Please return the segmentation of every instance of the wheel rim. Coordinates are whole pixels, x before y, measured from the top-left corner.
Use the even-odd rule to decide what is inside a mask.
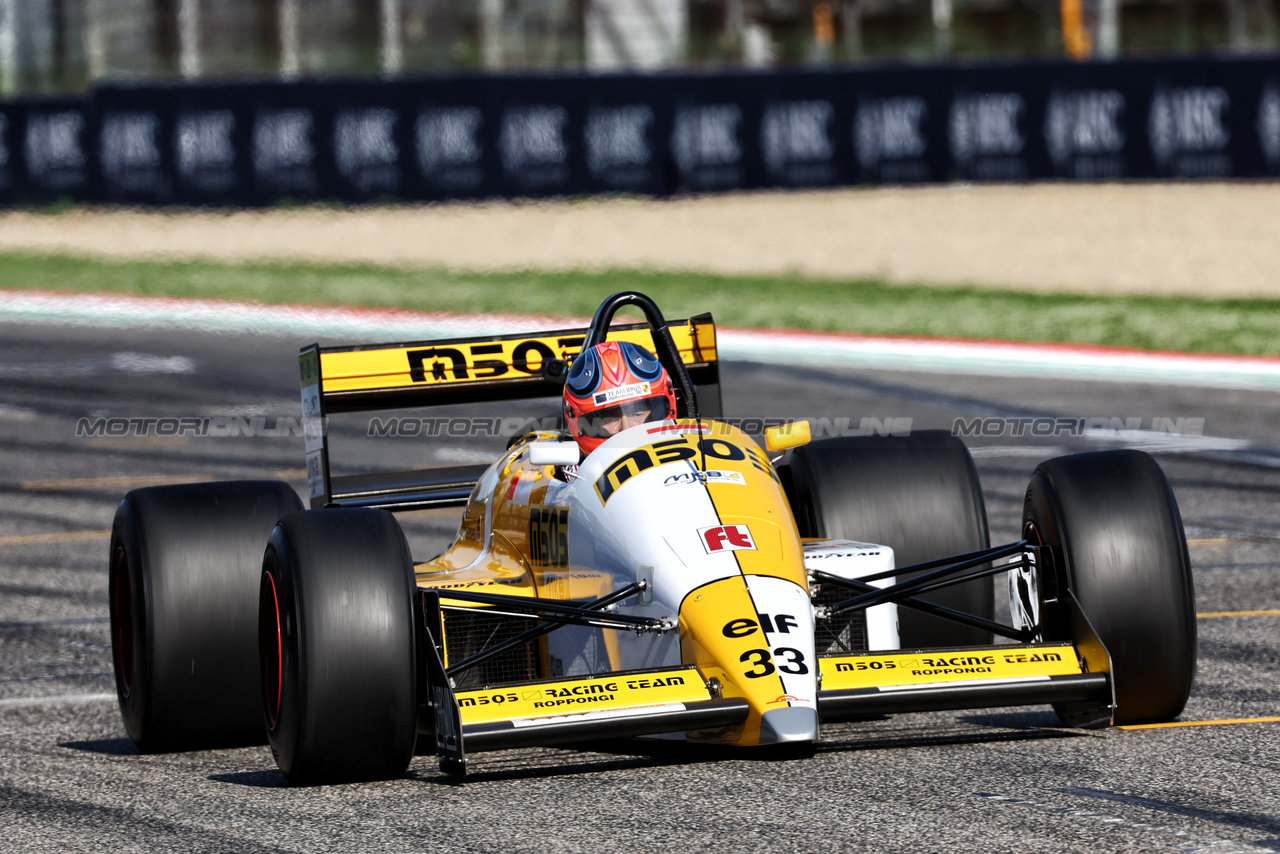
[[[278,723],[282,693],[283,672],[282,635],[278,597],[273,577],[270,572],[264,572],[260,588],[258,644],[261,688],[268,729],[274,731]]]
[[[1071,635],[1062,606],[1053,604],[1043,598],[1056,599],[1057,592],[1065,582],[1059,578],[1042,575],[1038,585],[1038,595],[1040,599],[1038,622],[1041,641],[1054,642],[1071,639]],[[1046,546],[1045,538],[1035,520],[1027,520],[1024,526],[1023,539],[1037,546]]]
[[[122,545],[118,545],[112,558],[110,585],[110,614],[113,656],[118,691],[122,699],[128,699],[131,694],[134,677],[134,630],[135,620],[133,594],[128,559]]]
[[[1029,542],[1033,541],[1036,545],[1040,546],[1044,545],[1043,539],[1034,521],[1027,521],[1023,538]]]

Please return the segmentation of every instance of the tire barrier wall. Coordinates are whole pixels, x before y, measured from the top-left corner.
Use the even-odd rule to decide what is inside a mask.
[[[676,192],[968,181],[1266,178],[1280,177],[1280,57],[1263,58],[886,68],[830,71],[641,76],[460,76],[412,79],[176,86],[102,86],[83,99],[0,102],[0,204],[46,203],[57,199],[112,203],[255,206],[290,200],[374,201],[626,193],[661,196]]]

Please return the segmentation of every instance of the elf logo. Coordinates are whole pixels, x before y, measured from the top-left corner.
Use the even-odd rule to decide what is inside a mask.
[[[755,550],[756,546],[746,525],[727,525],[698,529],[705,549],[709,554],[726,550]]]

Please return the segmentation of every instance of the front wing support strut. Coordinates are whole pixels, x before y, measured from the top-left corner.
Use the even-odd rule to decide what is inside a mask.
[[[827,607],[827,614],[832,616],[889,602],[895,603],[945,619],[1023,642],[1031,641],[1038,632],[1034,629],[1018,629],[916,598],[916,594],[926,593],[1008,571],[1015,566],[1011,563],[970,571],[994,560],[1020,555],[1018,565],[1025,566],[1028,552],[1036,562],[1048,559],[1042,553],[1045,547],[1031,545],[1026,539],[1010,544],[893,569],[853,580],[814,570],[811,574],[817,580],[842,586],[860,594]],[[882,588],[874,587],[869,583],[903,574],[922,571],[922,575]]]
[[[1025,643],[1031,642],[1038,632],[1034,629],[1018,629],[974,615],[912,597],[905,597],[895,603],[912,609],[957,623],[975,628]],[[858,579],[848,579],[820,571],[813,571],[812,575],[816,581],[833,584],[861,594],[881,590]]]

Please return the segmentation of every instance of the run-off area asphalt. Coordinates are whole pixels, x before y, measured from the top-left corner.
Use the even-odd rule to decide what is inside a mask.
[[[1174,729],[1083,731],[1061,728],[1047,707],[906,715],[866,723],[827,725],[813,756],[794,758],[630,741],[476,755],[466,783],[441,775],[431,757],[417,757],[402,781],[298,790],[287,786],[265,747],[141,757],[125,736],[113,698],[107,608],[106,535],[116,504],[130,485],[146,479],[283,477],[302,490],[302,439],[290,429],[298,410],[297,339],[9,324],[0,329],[0,851],[423,851],[846,850],[979,851],[1280,850],[1280,723],[1225,724]],[[1093,417],[1203,420],[1203,436],[1149,441],[1172,482],[1191,542],[1200,613],[1280,609],[1280,394],[1202,388],[806,369],[731,362],[723,366],[724,401],[729,415],[863,419],[911,418],[913,428],[951,428],[957,418]],[[1280,615],[1200,618],[1199,675],[1183,720],[1204,721],[1280,716]],[[995,543],[1016,539],[1026,481],[1040,458],[1129,442],[1096,437],[1003,435],[972,440]],[[476,462],[491,458],[506,438],[365,438],[367,420],[355,415],[335,425],[333,456],[358,471]],[[76,437],[80,418],[162,416],[239,421],[260,435],[232,437]],[[455,512],[403,516],[416,555],[429,558],[457,528]],[[508,404],[502,415],[549,415],[554,403]]]

